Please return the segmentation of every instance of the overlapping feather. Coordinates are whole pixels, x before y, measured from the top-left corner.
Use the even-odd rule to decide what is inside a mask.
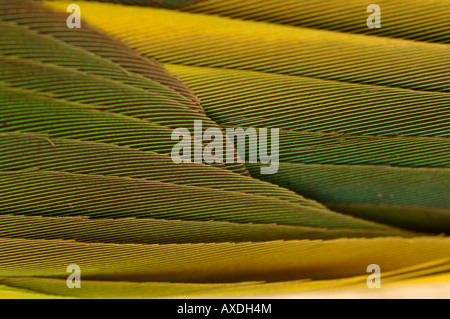
[[[446,236],[426,236],[400,228],[437,233],[450,231],[448,118],[449,114],[450,55],[444,21],[429,23],[441,6],[440,0],[422,12],[421,32],[405,31],[406,18],[387,25],[379,34],[404,40],[302,28],[306,27],[360,33],[359,15],[352,12],[365,1],[337,2],[321,13],[321,23],[315,17],[320,0],[310,0],[292,10],[296,2],[255,1],[118,1],[123,4],[159,7],[277,23],[255,22],[159,9],[75,1],[82,7],[83,28],[70,30],[65,26],[67,2],[0,1],[0,172],[0,297],[152,297],[241,296],[309,292],[316,290],[365,287],[366,265],[379,263],[388,284],[448,281],[450,245]],[[176,127],[192,128],[194,120],[202,120],[206,127],[251,127],[280,128],[280,169],[275,175],[260,175],[260,164],[174,164],[169,156],[172,147],[171,132]],[[83,289],[66,289],[67,265],[76,263],[82,268]],[[333,11],[344,4],[344,24],[336,26]],[[393,15],[397,5],[385,4],[387,17]],[[419,6],[415,1],[405,13],[405,18]],[[408,39],[442,43],[412,42]]]

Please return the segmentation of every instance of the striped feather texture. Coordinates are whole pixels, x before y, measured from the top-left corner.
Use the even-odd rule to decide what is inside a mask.
[[[418,42],[397,39],[373,37],[271,24],[259,22],[234,20],[222,17],[194,14],[150,8],[128,7],[106,4],[80,2],[83,7],[83,17],[93,25],[121,39],[144,55],[155,57],[158,61],[180,64],[241,69],[311,77],[332,80],[398,87],[426,91],[449,92],[450,71],[447,62],[450,58],[450,49],[445,44]],[[66,2],[45,2],[46,6],[62,11],[66,9]]]
[[[367,0],[329,1],[148,0],[60,1],[0,0],[0,261],[0,298],[140,298],[251,297],[384,296],[366,291],[367,265],[380,264],[385,296],[427,293],[444,296],[449,279],[450,233],[449,170],[450,53],[446,1],[381,1],[382,29],[371,29],[365,27]],[[173,163],[171,131],[181,126],[193,131],[195,121],[201,121],[204,129],[279,128],[279,170],[274,174],[261,174],[262,163]],[[81,266],[83,289],[66,289],[67,267],[70,263]],[[82,29],[71,29],[66,26],[67,6],[73,2],[81,6]],[[248,146],[236,143],[235,159],[248,159]],[[192,145],[208,149],[207,142],[188,137]]]
[[[169,71],[176,75],[189,85],[201,99],[203,107],[208,115],[222,125],[236,125],[260,127],[273,127],[281,129],[317,132],[336,132],[354,135],[450,137],[450,130],[447,120],[450,116],[450,93],[441,93],[417,91],[386,87],[316,79],[308,77],[292,76],[250,71],[165,64]]]
[[[5,277],[23,276],[30,277],[67,278],[66,269],[59,266],[74,263],[84,265],[83,275],[86,280],[114,280],[137,281],[218,283],[222,282],[255,281],[271,281],[297,279],[328,279],[361,275],[361,269],[365,270],[370,263],[377,263],[385,271],[416,266],[425,263],[436,263],[448,258],[448,254],[450,242],[448,238],[436,237],[408,239],[388,237],[368,239],[338,239],[326,241],[314,240],[292,241],[272,241],[257,243],[232,243],[145,245],[86,243],[52,240],[0,239],[0,246],[4,254],[0,258],[2,266],[0,276]],[[39,258],[29,258],[39,252]]]
[[[257,282],[227,283],[176,283],[142,282],[84,281],[82,294],[78,289],[64,289],[64,280],[55,279],[28,277],[2,277],[0,280],[3,285],[1,292],[27,295],[34,291],[33,297],[51,296],[55,294],[66,297],[113,298],[119,295],[123,298],[169,298],[174,297],[178,298],[231,297],[239,297],[257,294],[269,298],[276,296],[291,298],[311,298],[325,295],[331,298],[337,298],[342,295],[351,294],[347,297],[360,297],[365,295],[370,298],[378,297],[394,297],[405,294],[414,297],[419,291],[422,296],[433,296],[437,292],[445,294],[447,287],[446,282],[449,274],[444,272],[449,269],[448,260],[426,263],[393,271],[384,272],[383,289],[381,293],[374,289],[370,290],[364,289],[366,282],[366,276],[359,276],[342,279],[316,280],[300,280],[271,283]],[[386,293],[391,289],[391,293]]]
[[[197,13],[214,14],[247,20],[256,20],[289,25],[354,33],[361,33],[371,35],[384,36],[430,42],[450,43],[450,23],[448,17],[450,13],[448,0],[379,0],[375,2],[370,0],[337,0],[331,2],[326,0],[288,0],[284,1],[270,0],[204,0],[197,3],[180,8],[180,10]],[[366,27],[366,20],[372,12],[367,13],[367,7],[375,3],[381,7],[381,29],[370,29]]]

